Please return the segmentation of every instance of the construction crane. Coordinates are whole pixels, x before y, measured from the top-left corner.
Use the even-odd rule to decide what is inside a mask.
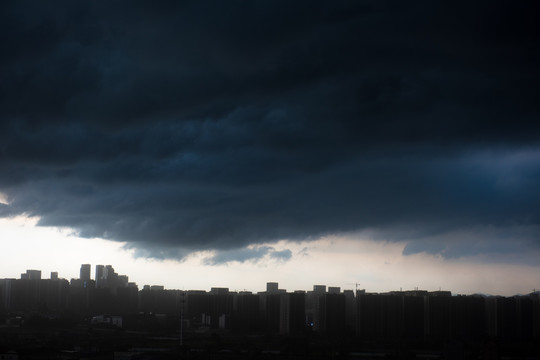
[[[344,285],[355,285],[355,294],[358,290],[358,285],[359,287],[360,283],[347,283]]]

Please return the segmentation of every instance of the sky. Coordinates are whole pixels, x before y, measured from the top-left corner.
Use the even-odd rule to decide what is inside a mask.
[[[315,284],[380,291],[415,288],[509,295],[529,292],[540,287],[540,116],[537,101],[540,91],[540,28],[536,25],[537,1],[460,3],[368,1],[274,1],[217,3],[205,1],[75,3],[66,1],[52,7],[44,2],[1,2],[0,7],[0,239],[0,277],[17,277],[30,267],[59,272],[60,277],[76,278],[81,263],[110,264],[139,284],[163,284],[170,288],[205,289],[215,286],[262,291],[267,281],[278,281],[283,289],[309,289]]]

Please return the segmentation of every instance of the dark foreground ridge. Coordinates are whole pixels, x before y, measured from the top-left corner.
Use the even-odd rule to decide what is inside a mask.
[[[141,290],[125,276],[116,274],[112,266],[97,265],[95,279],[90,278],[90,265],[83,264],[80,279],[65,280],[52,273],[50,279],[41,279],[41,270],[29,270],[18,279],[0,279],[0,359],[188,359],[331,358],[354,359],[394,358],[455,359],[540,358],[540,300],[538,291],[522,296],[505,297],[452,295],[449,291],[429,291],[419,290],[372,293],[315,285],[312,291],[287,292],[270,281],[265,292],[232,292],[227,288],[212,288],[210,292],[198,290],[167,290],[160,286],[146,286]]]

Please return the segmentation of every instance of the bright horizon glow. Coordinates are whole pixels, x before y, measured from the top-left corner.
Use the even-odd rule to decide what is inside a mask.
[[[0,255],[0,278],[17,278],[28,269],[42,270],[42,278],[49,278],[50,272],[57,271],[62,279],[78,278],[81,263],[92,264],[92,279],[97,264],[112,265],[117,273],[129,276],[129,281],[136,282],[140,289],[145,285],[164,285],[167,289],[208,290],[212,287],[227,287],[232,291],[246,290],[255,292],[265,290],[266,282],[278,282],[280,287],[288,291],[299,290],[311,290],[314,284],[320,284],[354,290],[356,286],[369,292],[384,292],[402,289],[407,290],[416,288],[432,291],[441,289],[463,294],[482,293],[507,296],[530,293],[533,289],[539,287],[540,265],[531,265],[494,262],[479,256],[473,256],[450,259],[424,253],[409,255],[402,255],[406,242],[382,242],[352,236],[331,236],[312,241],[293,242],[285,240],[262,245],[272,246],[276,251],[290,250],[293,256],[288,260],[279,260],[267,256],[255,261],[238,262],[210,265],[205,261],[215,253],[207,251],[193,253],[182,261],[134,258],[135,250],[126,249],[125,243],[98,239],[88,239],[77,237],[71,229],[36,226],[38,219],[19,216],[12,218],[0,218],[0,231],[3,250]]]

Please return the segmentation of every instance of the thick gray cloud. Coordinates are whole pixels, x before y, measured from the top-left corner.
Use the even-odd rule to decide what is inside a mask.
[[[404,5],[376,2],[286,2],[213,4],[196,1],[154,5],[141,2],[98,4],[67,3],[53,8],[41,3],[2,3],[0,11],[2,54],[0,66],[0,191],[8,196],[9,205],[0,205],[0,217],[23,213],[41,217],[40,225],[72,227],[82,236],[124,241],[147,256],[180,258],[193,251],[211,249],[227,255],[231,249],[242,249],[233,260],[244,259],[245,246],[282,239],[301,240],[332,234],[376,228],[381,239],[410,241],[406,253],[425,251],[455,256],[466,253],[503,249],[517,240],[507,233],[527,234],[523,241],[538,246],[539,231],[540,133],[538,102],[540,74],[536,2],[512,4],[481,3],[448,6],[429,2]],[[452,233],[476,234],[479,228],[495,228],[481,247],[453,246]]]
[[[285,261],[291,258],[292,252],[287,249],[278,251],[269,246],[260,246],[258,247],[237,249],[231,250],[219,251],[205,260],[205,263],[211,265],[224,264],[232,262],[236,262],[257,261],[266,256],[271,259],[280,261]]]

